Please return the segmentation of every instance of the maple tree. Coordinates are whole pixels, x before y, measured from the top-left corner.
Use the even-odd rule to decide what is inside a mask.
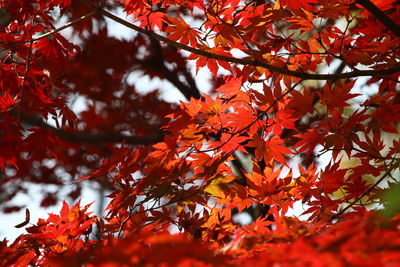
[[[400,102],[400,3],[393,0],[279,0],[273,1],[241,0],[204,1],[148,0],[0,0],[0,112],[0,135],[1,203],[3,212],[12,212],[25,208],[10,204],[17,195],[26,192],[32,183],[66,188],[71,205],[49,190],[40,203],[44,207],[63,201],[61,212],[33,222],[27,208],[25,220],[16,226],[27,231],[14,241],[3,240],[0,244],[0,266],[141,266],[145,265],[178,266],[259,266],[396,266],[400,264],[399,136]],[[84,181],[109,191],[109,203],[102,214],[94,215],[78,201]],[[134,74],[162,80],[173,85],[186,99],[178,105],[161,100],[158,90],[143,94],[144,83],[135,83]],[[210,82],[212,90],[207,94],[199,90],[194,73],[207,68],[213,76]],[[135,33],[130,39],[119,39],[110,35],[107,18]],[[72,110],[72,102],[78,97],[85,99],[85,107],[80,112]],[[239,214],[251,214],[252,221],[244,226],[236,219]],[[288,214],[298,204],[302,205],[303,213],[296,216]],[[71,39],[62,34],[64,29],[71,30]],[[328,155],[326,164],[319,159]]]

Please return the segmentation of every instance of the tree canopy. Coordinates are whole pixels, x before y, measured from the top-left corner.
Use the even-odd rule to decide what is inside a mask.
[[[26,215],[16,227],[26,229],[15,241],[0,241],[0,266],[395,266],[400,265],[400,155],[399,121],[400,117],[400,3],[394,0],[193,0],[0,0],[0,202],[3,213],[25,210]],[[42,208],[63,202],[59,213],[34,221],[30,217],[32,211],[12,202],[20,194],[28,194],[31,184],[43,185]],[[88,184],[94,184],[108,193],[109,203],[99,215],[89,212],[90,205],[80,205],[81,189]],[[131,39],[117,38],[110,33],[110,20],[133,32]],[[187,100],[178,103],[168,103],[159,94],[177,91]],[[137,82],[137,76],[161,82],[158,90],[149,90],[147,83]],[[211,72],[211,79],[199,81],[195,76],[202,68]],[[199,82],[210,84],[211,90],[206,93],[199,89]],[[85,102],[79,111],[73,108],[75,100]],[[247,225],[240,218],[245,215],[252,219]],[[66,199],[56,192],[67,189]]]

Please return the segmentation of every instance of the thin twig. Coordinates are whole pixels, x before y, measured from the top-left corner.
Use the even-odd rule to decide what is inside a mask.
[[[39,40],[53,35],[63,30],[72,26],[77,23],[90,17],[97,13],[97,10],[95,10],[74,20],[60,27],[43,34],[35,38],[33,38],[29,40],[14,42],[0,42],[0,44],[5,45],[17,46],[20,45],[28,43],[32,43]]]
[[[367,195],[381,183],[386,177],[390,175],[390,172],[394,169],[393,165],[389,170],[387,170],[385,174],[380,178],[371,186],[363,193],[360,196],[350,203],[344,208],[334,215],[330,217],[329,221],[332,221],[336,219],[352,207],[365,196]]]
[[[151,144],[159,142],[163,140],[162,132],[157,132],[153,135],[139,136],[130,136],[119,133],[106,132],[94,133],[79,131],[71,131],[59,129],[44,122],[41,118],[20,113],[19,116],[21,120],[27,123],[32,125],[37,126],[43,129],[47,129],[54,133],[57,136],[67,142],[84,143],[94,144],[103,143],[124,143],[134,145],[141,145]]]

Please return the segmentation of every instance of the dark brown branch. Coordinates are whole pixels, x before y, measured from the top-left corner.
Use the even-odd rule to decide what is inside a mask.
[[[162,69],[164,71],[163,74],[167,80],[171,82],[185,97],[188,101],[192,97],[196,99],[202,98],[201,97],[201,95],[197,88],[193,88],[186,85],[181,82],[177,76],[176,73],[169,71],[164,65]]]
[[[54,133],[57,136],[65,141],[69,142],[84,143],[94,144],[105,143],[124,143],[134,145],[144,145],[151,144],[162,141],[163,137],[161,131],[153,135],[141,136],[130,136],[118,133],[105,132],[99,133],[92,133],[80,131],[75,132],[59,129],[44,122],[41,118],[24,114],[19,114],[20,117],[25,123],[42,128],[43,129],[47,129]]]
[[[400,27],[397,23],[392,20],[372,2],[368,0],[356,0],[356,3],[360,4],[362,6],[372,14],[377,19],[384,25],[393,33],[398,37],[400,37]]]
[[[83,0],[78,0],[83,4],[96,10],[101,14],[120,24],[138,32],[146,35],[152,38],[174,46],[180,49],[205,57],[228,62],[236,64],[260,67],[270,70],[269,71],[299,78],[303,80],[332,80],[345,79],[363,76],[375,76],[388,75],[400,72],[400,63],[391,68],[373,70],[357,70],[345,73],[331,74],[316,74],[304,72],[292,71],[285,68],[277,67],[255,59],[252,60],[243,58],[237,58],[215,54],[185,45],[169,39],[154,32],[142,28],[124,20],[105,10],[89,3]]]
[[[163,77],[163,76],[177,88],[184,96],[188,101],[192,97],[197,99],[201,98],[201,94],[189,73],[183,73],[187,79],[189,84],[185,84],[179,80],[178,73],[180,71],[170,71],[164,64],[165,60],[160,42],[154,39],[151,39],[151,45],[153,50],[151,60],[145,59],[141,64],[160,73],[160,76]],[[175,52],[178,53],[178,51]]]

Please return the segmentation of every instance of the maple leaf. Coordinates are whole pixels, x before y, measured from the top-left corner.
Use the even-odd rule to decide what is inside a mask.
[[[307,90],[305,87],[303,93],[300,92],[294,89],[291,93],[292,97],[287,105],[287,107],[291,109],[295,112],[292,117],[301,117],[307,114],[308,113],[312,114],[315,110],[314,106],[313,105],[313,101],[314,95],[313,95],[311,90]]]
[[[3,112],[9,111],[13,106],[17,104],[20,100],[18,96],[12,97],[10,93],[7,91],[5,91],[3,95],[4,96],[0,96],[0,111]]]
[[[320,181],[322,185],[322,191],[327,194],[333,193],[334,192],[340,188],[344,183],[345,175],[347,171],[347,169],[340,169],[339,171],[339,162],[337,162],[332,165],[328,165],[320,175]]]
[[[230,98],[235,97],[242,92],[240,89],[242,85],[242,79],[240,78],[232,78],[216,89],[216,91],[221,93],[223,94],[223,98],[232,99]]]
[[[140,26],[143,27],[150,26],[150,28],[153,32],[157,26],[158,30],[163,30],[168,21],[166,14],[162,12],[157,12],[159,11],[155,12],[151,12],[148,16],[143,16],[137,19],[141,22]]]
[[[51,4],[55,6],[60,6],[64,8],[68,7],[70,4],[71,6],[72,0],[51,0]]]
[[[301,133],[294,136],[298,137],[300,140],[293,146],[296,148],[300,148],[298,152],[303,152],[307,151],[307,155],[311,155],[313,152],[316,146],[324,143],[324,132],[326,135],[326,131],[322,129],[317,129],[313,128],[315,129],[311,129],[304,133]]]
[[[268,124],[271,125],[272,131],[275,135],[279,135],[278,136],[282,134],[282,129],[296,129],[295,124],[296,118],[292,117],[292,112],[288,111],[279,110],[276,114],[275,117],[271,118],[268,120]]]
[[[258,119],[256,115],[252,113],[254,112],[253,111],[246,108],[243,108],[234,113],[230,113],[225,116],[224,115],[224,120],[226,120],[229,126],[234,128],[235,129],[245,129],[250,127],[256,123],[257,124],[258,123],[257,119]],[[250,134],[254,131],[250,130],[249,132]]]
[[[189,44],[193,47],[197,47],[200,39],[200,36],[198,31],[194,29],[192,29],[190,25],[188,25],[182,17],[178,15],[177,17],[169,17],[168,20],[171,24],[171,26],[166,27],[165,30],[168,34],[169,32],[168,38],[172,40],[179,41],[183,44],[185,45]]]
[[[194,54],[193,53],[187,58],[190,60],[196,60],[196,73],[201,68],[205,66],[207,66],[207,67],[213,75],[217,76],[218,70],[218,66],[220,66],[227,70],[231,70],[231,67],[229,63],[225,61],[221,60],[216,60],[212,58],[208,58],[200,55]],[[201,44],[200,48],[205,51],[208,52],[218,54],[225,56],[230,56],[230,54],[226,52],[223,48],[219,47],[213,47],[211,48],[207,46]]]
[[[312,11],[314,8],[312,4],[316,4],[319,2],[316,0],[298,0],[300,1],[294,0],[280,0],[281,4],[281,5],[286,6],[290,9],[303,9]]]
[[[281,186],[279,181],[277,180],[280,174],[279,170],[274,171],[271,167],[266,167],[262,174],[257,172],[250,174],[246,174],[246,180],[252,189],[251,194],[255,197],[259,197],[262,199],[266,197],[266,196],[270,196],[279,192]]]
[[[221,136],[220,141],[212,143],[213,144],[209,145],[209,149],[213,149],[218,147],[221,151],[225,152],[230,153],[234,152],[236,150],[244,152],[246,152],[246,151],[242,145],[242,143],[244,143],[249,140],[249,137],[236,135],[234,137],[230,134],[222,133]]]
[[[367,123],[368,130],[372,130],[373,131],[377,134],[378,130],[383,130],[389,133],[393,133],[397,135],[398,131],[393,124],[398,121],[400,118],[399,112],[400,110],[400,105],[396,104],[392,104],[394,105],[385,105],[376,109],[371,116],[371,121]]]
[[[143,13],[141,12],[147,11],[147,10],[150,6],[147,0],[120,0],[119,1],[124,3],[124,9],[127,13],[128,15],[133,13],[133,14],[137,15]]]
[[[286,19],[289,22],[293,24],[290,28],[291,29],[299,29],[302,31],[300,32],[312,31],[315,27],[313,23],[312,22],[314,18],[313,14],[304,9],[303,10],[293,10],[293,11],[297,16],[290,17]],[[312,2],[316,3],[317,1],[309,1],[305,2],[308,4],[308,3]],[[298,1],[295,3],[301,5],[301,1]],[[302,7],[300,5],[299,9]]]
[[[360,94],[351,94],[350,91],[353,87],[356,81],[355,80],[353,81],[345,83],[347,84],[341,83],[335,83],[334,88],[331,89],[329,83],[326,84],[323,89],[323,93],[317,92],[317,93],[320,97],[322,102],[327,105],[328,109],[332,110],[336,108],[342,108],[349,105],[346,101],[355,97],[359,95]]]
[[[251,141],[245,145],[249,147],[256,147],[255,154],[255,161],[259,161],[263,158],[267,165],[272,159],[286,166],[286,160],[284,154],[291,154],[291,150],[284,146],[284,141],[277,136],[273,136],[271,139],[265,140],[257,135],[253,135]]]

